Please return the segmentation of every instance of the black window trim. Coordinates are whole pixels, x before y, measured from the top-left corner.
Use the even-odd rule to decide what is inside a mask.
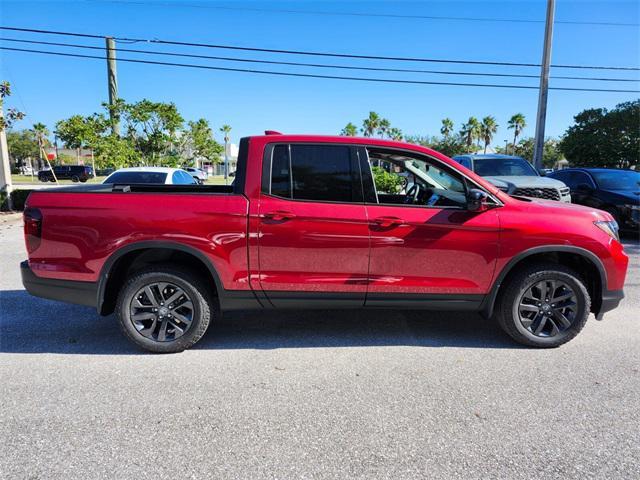
[[[589,181],[592,186],[596,189],[600,188],[599,187],[595,178],[590,172],[584,170],[576,169],[563,169],[552,173],[549,177],[565,183],[566,187],[571,188],[566,182],[568,178],[563,179],[562,176],[569,177],[573,174],[578,173],[585,175]]]
[[[261,185],[261,194],[274,198],[290,201],[304,203],[316,203],[344,205],[365,205],[362,178],[359,166],[359,158],[356,151],[358,146],[350,143],[304,142],[291,141],[289,142],[274,142],[266,144],[263,157],[263,163]],[[360,201],[346,202],[342,201],[299,199],[293,198],[293,180],[291,160],[291,145],[326,146],[340,146],[349,148],[352,180],[352,184],[356,184],[356,189],[360,186]],[[287,146],[289,154],[290,187],[291,197],[284,197],[277,195],[271,193],[272,165],[274,148],[281,145]],[[358,168],[354,168],[354,160],[355,164]]]
[[[582,170],[575,170],[575,172],[584,174],[587,178],[590,184],[594,189],[598,189],[599,188],[597,183],[595,177],[590,174],[589,172]]]
[[[452,171],[461,177],[466,191],[470,188],[476,188],[485,192],[490,200],[494,202],[496,207],[504,206],[504,203],[495,196],[474,181],[462,172],[450,166],[436,158],[428,154],[411,150],[394,147],[371,145],[363,144],[367,157],[365,160],[370,167],[369,156],[369,148],[376,149],[388,150],[411,156],[425,157],[434,162],[436,166],[448,172]],[[453,206],[434,206],[424,205],[379,203],[364,202],[368,205],[394,206],[420,208],[437,209],[464,210],[468,208]],[[373,190],[376,191],[375,186],[375,181],[373,181]]]

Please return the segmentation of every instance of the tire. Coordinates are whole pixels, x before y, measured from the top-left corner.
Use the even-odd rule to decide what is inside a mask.
[[[77,175],[73,175],[71,178],[71,180],[75,183],[79,182],[80,179],[79,178]]]
[[[89,178],[84,177],[82,178],[80,178],[80,182],[82,183],[86,183],[88,179]]]
[[[543,348],[552,348],[557,347],[573,339],[583,328],[589,315],[591,300],[584,282],[576,272],[569,268],[556,264],[538,264],[527,267],[511,276],[499,298],[495,316],[502,329],[516,341],[524,345]],[[573,293],[570,298],[553,301],[553,298],[561,299]],[[543,288],[552,294],[544,295]]]
[[[119,293],[116,306],[116,313],[122,331],[133,343],[146,350],[158,353],[169,353],[180,352],[193,346],[205,333],[210,323],[216,305],[205,280],[190,270],[168,265],[159,264],[136,272],[126,281]],[[169,301],[166,306],[162,300],[170,300],[180,289],[184,294],[171,303],[178,306],[171,311]],[[144,320],[134,321],[133,313]],[[149,297],[147,287],[149,288],[154,298]],[[188,323],[180,319],[191,319]],[[189,314],[188,303],[192,306]],[[165,288],[164,293],[159,288]]]
[[[56,179],[52,176],[53,177],[49,178],[49,182],[54,183],[56,182]]]

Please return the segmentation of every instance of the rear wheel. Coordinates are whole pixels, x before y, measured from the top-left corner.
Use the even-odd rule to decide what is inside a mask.
[[[206,282],[191,271],[167,265],[157,265],[136,273],[125,283],[118,296],[116,310],[121,328],[129,339],[142,348],[154,352],[170,353],[182,351],[194,345],[205,333],[211,320],[214,302]]]
[[[552,264],[530,266],[510,278],[499,300],[496,315],[498,321],[503,330],[519,343],[531,346],[547,348],[560,346],[574,338],[583,328],[587,320],[590,309],[590,297],[583,281],[577,273],[565,266]]]
[[[71,178],[71,180],[75,183],[79,182],[80,179],[79,178],[77,175],[73,175]]]

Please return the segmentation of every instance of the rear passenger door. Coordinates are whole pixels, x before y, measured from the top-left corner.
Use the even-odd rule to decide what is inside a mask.
[[[265,150],[263,176],[259,208],[258,244],[260,286],[275,307],[294,306],[299,303],[308,307],[316,305],[320,306],[327,300],[346,306],[363,305],[367,287],[369,251],[369,233],[355,148],[346,145],[310,144],[269,144]]]

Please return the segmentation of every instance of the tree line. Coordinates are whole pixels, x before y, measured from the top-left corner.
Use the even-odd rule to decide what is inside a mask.
[[[572,166],[623,168],[636,167],[640,161],[640,99],[619,104],[613,109],[598,108],[585,110],[574,117],[574,125],[570,126],[561,139],[551,138],[545,139],[543,153],[543,166],[550,168],[556,165],[559,160],[566,158]],[[366,137],[377,137],[413,143],[428,147],[451,157],[459,154],[481,152],[486,153],[492,142],[499,126],[495,117],[490,115],[480,119],[471,115],[456,131],[454,122],[448,117],[441,120],[440,136],[404,135],[402,131],[376,112],[371,110],[368,117],[363,120],[360,129],[350,121],[339,134],[356,137],[359,133]],[[529,161],[533,161],[534,141],[532,137],[521,137],[527,125],[525,115],[517,112],[508,119],[507,128],[513,131],[513,138],[505,145],[497,145],[494,150],[499,153],[521,156]]]
[[[56,123],[52,133],[67,147],[76,151],[75,158],[60,155],[56,163],[79,163],[81,150],[90,150],[97,168],[149,165],[168,166],[193,165],[198,158],[214,163],[220,162],[224,147],[214,139],[214,132],[208,120],[203,118],[186,122],[174,103],[156,102],[145,99],[131,103],[119,99],[115,105],[103,104],[103,111],[87,116],[73,115]],[[544,143],[543,164],[552,168],[563,156],[574,166],[596,166],[614,168],[635,168],[640,160],[640,99],[619,104],[614,109],[596,108],[584,110],[574,117],[574,124],[569,127],[561,139],[547,138]],[[441,119],[440,136],[404,135],[402,130],[372,110],[359,127],[350,121],[341,131],[341,135],[385,138],[423,145],[449,156],[465,153],[486,152],[491,145],[499,126],[495,117],[490,114],[480,119],[472,116],[457,129],[450,118]],[[31,129],[12,131],[13,123],[24,118],[24,113],[10,107],[0,122],[0,129],[7,130],[7,139],[12,160],[18,165],[29,159],[39,159],[39,168],[44,168],[43,149],[51,146],[49,129],[43,123],[34,123]],[[495,147],[495,152],[518,155],[530,161],[533,157],[534,138],[521,136],[527,125],[525,115],[517,113],[508,118],[507,127],[514,132],[511,141]],[[9,82],[1,82],[0,87],[0,107],[11,92]],[[229,143],[230,125],[222,125],[219,129],[223,136],[225,143]],[[117,120],[121,126],[119,134],[114,127]]]
[[[96,169],[146,165],[167,166],[193,165],[197,159],[218,163],[225,148],[215,140],[213,129],[208,120],[203,118],[193,121],[186,121],[173,103],[154,102],[147,99],[130,103],[120,100],[114,105],[103,104],[104,111],[87,116],[75,115],[57,122],[52,132],[42,123],[35,123],[31,129],[7,132],[7,138],[12,158],[19,163],[29,158],[39,160],[39,169],[44,167],[43,149],[51,147],[49,138],[52,133],[69,149],[76,150],[75,158],[62,155],[55,159],[57,163],[79,163],[82,150],[90,150]],[[218,129],[228,143],[231,130],[230,125],[224,125]],[[121,133],[116,133],[115,120],[121,124]]]

